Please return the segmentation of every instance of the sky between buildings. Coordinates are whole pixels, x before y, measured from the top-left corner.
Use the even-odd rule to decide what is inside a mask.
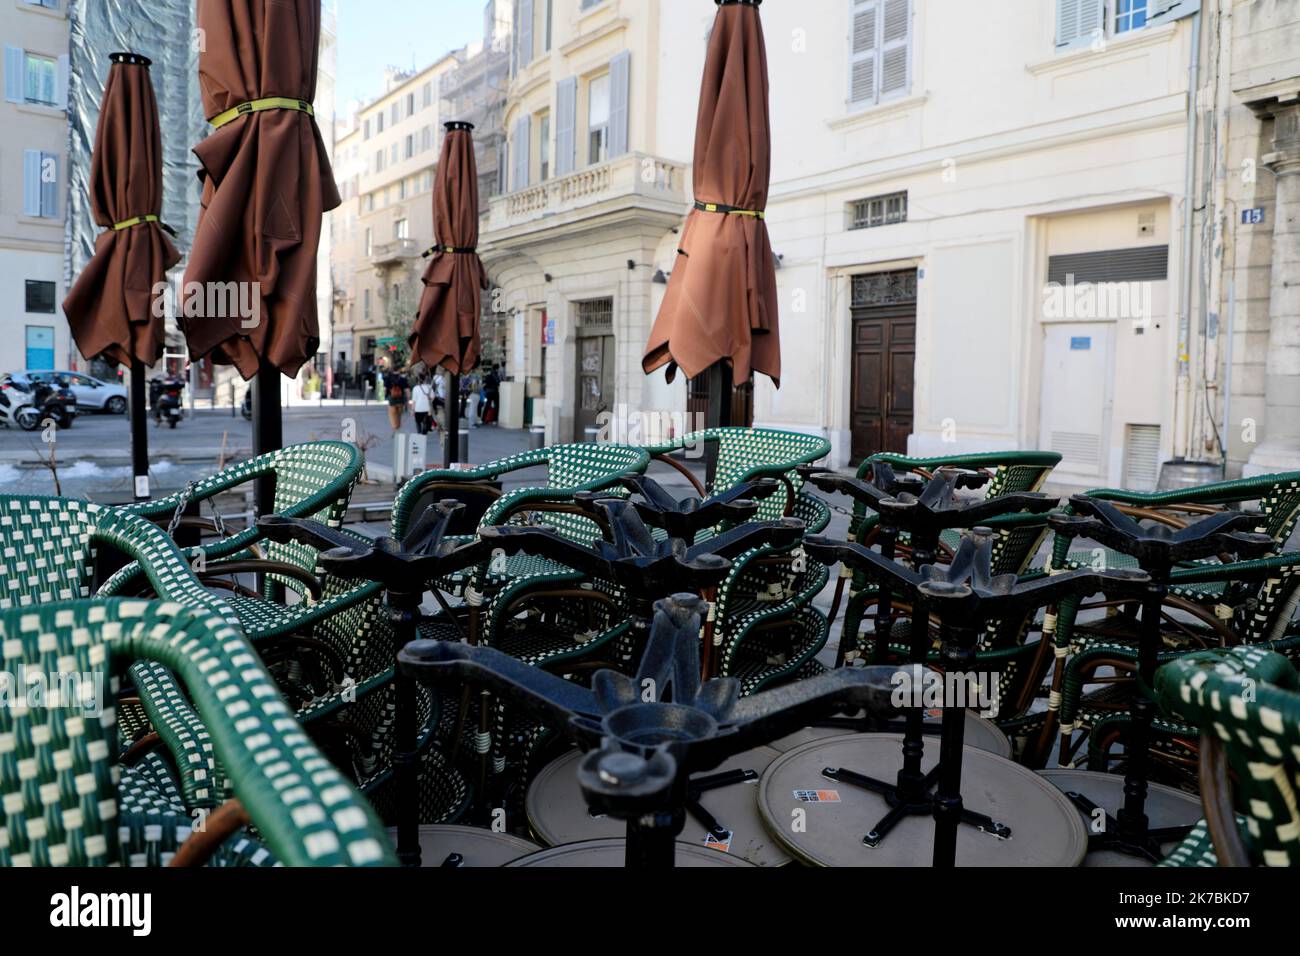
[[[367,101],[383,93],[383,69],[391,65],[406,69],[426,66],[445,53],[482,38],[484,0],[337,0],[338,18],[337,111],[341,115],[346,114],[350,100]]]

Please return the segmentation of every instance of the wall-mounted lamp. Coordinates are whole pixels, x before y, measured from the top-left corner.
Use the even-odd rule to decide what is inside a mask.
[[[548,273],[544,273],[545,282],[550,283],[552,282],[553,278],[552,274]]]
[[[670,273],[666,273],[661,269],[657,269],[652,279],[652,283],[656,284],[667,285],[669,280]]]
[[[774,267],[777,271],[782,268],[783,259],[783,255],[774,253]]]

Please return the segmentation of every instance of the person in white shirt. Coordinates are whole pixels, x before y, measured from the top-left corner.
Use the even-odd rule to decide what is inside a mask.
[[[425,435],[429,433],[432,419],[433,403],[433,388],[427,374],[421,376],[413,390],[412,401],[415,420],[418,434]]]

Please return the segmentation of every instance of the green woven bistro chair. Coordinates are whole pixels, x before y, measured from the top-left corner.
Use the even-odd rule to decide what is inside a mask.
[[[1294,557],[1282,553],[1300,518],[1300,471],[1223,482],[1169,492],[1141,493],[1110,489],[1091,491],[1088,495],[1119,503],[1129,514],[1176,528],[1222,509],[1249,506],[1263,514],[1256,532],[1268,534],[1277,542],[1278,554],[1254,561],[1224,563],[1212,558],[1174,569],[1162,624],[1166,650],[1176,652],[1278,639],[1289,625],[1298,591],[1291,579],[1297,573]],[[1083,694],[1096,670],[1113,662],[1122,670],[1137,637],[1137,604],[1130,601],[1088,602],[1075,598],[1061,602],[1049,618],[1055,661],[1050,702],[1041,727],[1041,752],[1050,747],[1049,736],[1059,733],[1061,758],[1066,764],[1086,741],[1095,756],[1116,740],[1113,732],[1091,742],[1089,733],[1098,720],[1109,720],[1112,731],[1122,723],[1130,686],[1124,680]],[[1055,570],[1098,564],[1114,568],[1135,567],[1133,558],[1099,546],[1089,547],[1059,536],[1054,542],[1048,567]],[[1081,623],[1080,612],[1105,608],[1105,618]]]
[[[828,581],[828,568],[806,556],[797,544],[793,549],[757,548],[732,560],[732,571],[718,588],[706,622],[704,639],[712,642],[719,674],[739,677],[746,695],[797,675],[823,647],[830,632],[823,615],[808,606]],[[796,467],[819,461],[832,451],[827,439],[800,432],[761,428],[722,427],[699,430],[660,444],[644,447],[650,455],[681,473],[701,496],[723,493],[747,482],[765,478],[780,482],[780,490],[761,502],[755,520],[770,520],[788,516],[803,519],[808,535],[822,532],[830,522],[830,510],[822,499],[807,492]],[[712,482],[706,487],[676,456],[712,452],[716,462]],[[699,540],[725,529],[717,527],[699,533]]]
[[[1291,661],[1268,645],[1189,653],[1162,667],[1155,676],[1155,692],[1163,710],[1200,731],[1200,784],[1206,818],[1162,864],[1168,866],[1256,865],[1292,867],[1300,865],[1300,807],[1295,796],[1300,785],[1300,679]]]
[[[32,675],[47,675],[58,691],[35,699],[29,694],[0,709],[0,865],[95,866],[122,862],[165,862],[184,839],[220,840],[228,823],[232,830],[246,818],[256,827],[256,838],[237,831],[223,862],[267,863],[268,857],[287,865],[381,865],[395,862],[385,834],[368,805],[317,750],[296,721],[238,627],[218,616],[173,602],[131,600],[79,601],[10,608],[0,612],[0,661],[6,674],[26,674],[25,687],[33,687]],[[113,747],[115,714],[109,687],[132,660],[154,661],[177,675],[205,726],[241,806],[208,817],[211,826],[198,827],[177,795],[169,767],[155,752],[123,773]]]
[[[1087,744],[1089,768],[1107,770],[1123,756],[1116,749],[1129,725],[1128,702],[1135,686],[1132,679],[1137,669],[1137,651],[1131,642],[1090,637],[1071,645],[1059,696],[1059,762],[1070,766],[1083,745]],[[1231,631],[1225,640],[1217,629],[1202,628],[1197,640],[1275,649],[1300,657],[1300,622],[1295,615],[1300,606],[1300,552],[1290,552],[1226,565],[1200,565],[1174,570],[1171,580],[1186,591],[1193,591],[1207,581],[1245,596],[1224,623]],[[1152,733],[1152,757],[1184,776],[1193,771],[1196,755],[1192,730],[1161,715]],[[1168,663],[1190,652],[1187,646],[1177,646],[1170,638],[1160,659]],[[1175,636],[1194,625],[1175,620],[1169,626]],[[1098,677],[1101,669],[1108,669],[1116,676]],[[1101,689],[1088,691],[1099,682]]]
[[[993,498],[1008,494],[1039,491],[1061,458],[1060,453],[1036,451],[1008,451],[925,457],[915,457],[891,453],[880,453],[863,460],[857,471],[858,478],[871,479],[876,463],[888,465],[897,473],[907,472],[928,478],[941,467],[953,467],[989,474],[989,480],[983,489],[983,496]],[[988,523],[1000,532],[994,551],[994,573],[1029,573],[1035,556],[1048,532],[1043,519],[1024,521],[1014,516]],[[864,574],[844,568],[837,583],[831,618],[833,624],[846,581],[849,591],[841,637],[841,660],[852,660],[866,651],[861,635],[863,619],[876,601],[876,589]],[[855,502],[849,529],[849,539],[869,546],[874,543],[880,516],[860,502]],[[960,531],[953,529],[941,534],[939,554],[951,556],[960,541]],[[909,552],[906,536],[901,536],[897,551],[901,558]]]

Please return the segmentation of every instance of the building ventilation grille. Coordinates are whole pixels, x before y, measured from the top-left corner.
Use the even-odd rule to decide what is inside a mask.
[[[1124,455],[1124,488],[1136,491],[1150,491],[1156,488],[1159,474],[1161,430],[1159,425],[1128,424],[1126,428]]]
[[[1076,466],[1087,466],[1095,469],[1099,463],[1100,440],[1098,434],[1052,431],[1051,436],[1052,450],[1061,454],[1064,463]]]
[[[1084,253],[1057,255],[1049,257],[1048,282],[1065,284],[1068,276],[1073,276],[1072,283],[1110,283],[1166,280],[1168,276],[1168,245],[1160,245]]]

